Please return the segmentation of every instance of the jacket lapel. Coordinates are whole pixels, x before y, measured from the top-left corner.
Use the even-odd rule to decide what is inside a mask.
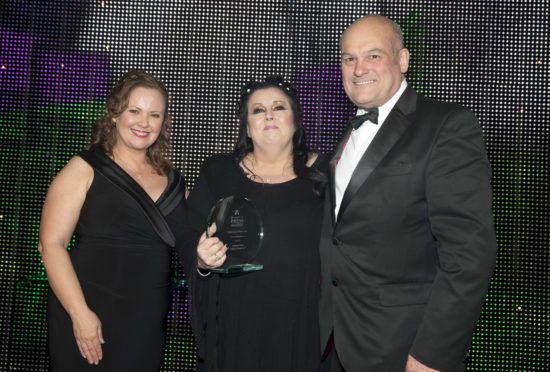
[[[407,116],[415,111],[417,94],[408,86],[384,122],[371,143],[363,155],[356,168],[345,191],[336,221],[340,219],[343,214],[360,187],[363,185],[374,170],[382,160],[394,146],[402,135],[410,125],[412,120]]]

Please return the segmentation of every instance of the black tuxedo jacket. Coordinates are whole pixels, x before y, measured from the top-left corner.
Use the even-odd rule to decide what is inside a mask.
[[[478,121],[470,111],[460,106],[428,99],[408,87],[397,102],[360,161],[345,192],[338,216],[334,216],[334,161],[342,153],[342,142],[337,146],[329,167],[330,196],[325,203],[325,216],[321,241],[322,291],[320,307],[321,345],[323,351],[332,332],[337,353],[346,371],[404,372],[408,353],[428,366],[444,371],[463,371],[469,341],[480,312],[495,262],[496,248],[491,203],[490,170]],[[346,139],[351,130],[349,126],[342,137]]]

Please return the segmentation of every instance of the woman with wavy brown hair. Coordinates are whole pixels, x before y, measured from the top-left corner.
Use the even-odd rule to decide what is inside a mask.
[[[106,113],[94,124],[91,147],[73,157],[51,183],[42,212],[39,247],[47,273],[50,286],[48,309],[48,333],[51,367],[52,371],[159,371],[164,349],[164,319],[169,305],[171,276],[170,263],[172,249],[181,243],[182,222],[186,213],[184,180],[180,173],[174,170],[166,155],[169,149],[170,119],[168,108],[169,96],[164,84],[150,74],[134,69],[123,75],[107,98]],[[69,253],[67,246],[74,233],[76,237],[75,247]]]

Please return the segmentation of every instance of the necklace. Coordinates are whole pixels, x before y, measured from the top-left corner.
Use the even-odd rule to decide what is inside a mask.
[[[279,175],[278,172],[266,174],[264,173],[261,177],[262,172],[257,170],[258,167],[255,158],[253,154],[249,154],[244,158],[242,162],[242,166],[245,170],[245,175],[250,179],[254,181],[259,181],[263,183],[269,183],[284,182],[289,175],[288,169],[292,169],[288,162],[284,164]],[[245,164],[248,163],[250,167]]]
[[[130,171],[130,173],[134,174],[137,179],[137,180],[141,180],[143,178],[143,174],[142,173],[137,171],[133,168],[120,157],[117,160],[122,163],[121,166],[124,170]]]

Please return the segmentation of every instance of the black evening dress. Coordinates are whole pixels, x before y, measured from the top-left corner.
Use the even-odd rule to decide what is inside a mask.
[[[216,274],[205,277],[195,274],[193,321],[199,350],[197,371],[220,372],[282,372],[316,372],[320,364],[318,309],[320,270],[318,249],[322,214],[322,201],[313,193],[311,181],[299,178],[279,184],[264,184],[249,180],[231,155],[215,155],[204,163],[198,180],[188,199],[190,225],[199,232],[204,231],[209,210],[222,196],[239,195],[249,198],[259,211],[264,223],[264,239],[257,261],[265,266],[261,271],[229,276]]]
[[[79,352],[73,332],[71,320],[51,290],[49,294],[48,311],[48,341],[50,356],[50,370],[64,372],[87,371],[142,372],[158,372],[162,361],[165,337],[165,315],[169,308],[171,288],[171,250],[178,244],[180,228],[186,217],[185,183],[179,172],[173,171],[169,174],[167,187],[157,200],[153,201],[135,181],[99,149],[93,147],[78,154],[94,168],[94,178],[82,207],[76,230],[76,245],[70,252],[70,257],[84,294],[88,306],[100,319],[105,342],[103,346],[103,359],[97,366],[88,364]]]

